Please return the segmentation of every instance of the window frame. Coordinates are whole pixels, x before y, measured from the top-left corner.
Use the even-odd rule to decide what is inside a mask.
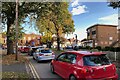
[[[64,54],[60,54],[56,59],[56,61],[66,62],[67,63],[76,64],[77,59],[77,55],[70,53],[62,53]],[[74,63],[69,60],[68,57],[70,55],[75,55],[75,62]],[[65,55],[66,59],[65,57],[66,60],[58,60],[59,57],[63,55]]]

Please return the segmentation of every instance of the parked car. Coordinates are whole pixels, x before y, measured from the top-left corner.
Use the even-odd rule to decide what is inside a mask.
[[[70,52],[65,52],[59,55],[58,57],[51,61],[51,66],[50,64],[51,71],[52,73],[56,73],[65,79],[74,80],[117,80],[118,76],[116,72],[116,66],[110,62],[111,61],[107,58],[105,53],[99,52],[95,52],[79,51],[68,51]]]
[[[36,46],[34,47],[30,47],[30,49],[28,53],[28,55],[33,56],[33,53],[39,48],[40,49],[44,49],[44,46]]]
[[[71,46],[66,46],[65,49],[73,49],[73,47]]]
[[[23,53],[24,51],[25,53],[29,52],[29,49],[31,49],[27,46],[18,46],[18,50]]]
[[[43,49],[39,49],[39,47],[36,51],[36,52],[33,53],[33,60],[34,58],[37,62],[45,60],[51,60],[55,58],[55,56],[54,52],[51,52],[53,51],[47,48]]]

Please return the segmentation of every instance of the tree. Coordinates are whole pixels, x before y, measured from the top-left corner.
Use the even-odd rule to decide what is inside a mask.
[[[55,3],[51,3],[51,5],[50,5],[48,13],[44,16],[41,16],[37,22],[38,28],[40,31],[41,32],[43,32],[47,30],[53,34],[55,34],[57,38],[57,49],[60,50],[60,39],[62,34],[69,34],[73,32],[74,32],[75,28],[74,30],[74,23],[72,19],[72,16],[68,10],[68,3],[64,2],[53,2]]]
[[[13,42],[11,38],[12,37],[14,36],[12,35],[14,32],[10,30],[13,29],[13,26],[12,26],[15,22],[15,13],[16,15],[15,11],[15,7],[16,3],[14,2],[2,2],[2,22],[3,24],[1,25],[7,25],[7,54],[12,54],[14,52],[13,47]],[[18,8],[19,12],[18,10],[19,18],[18,16],[19,20],[19,25],[20,23],[20,22],[24,22],[24,19],[28,16],[33,15],[38,16],[35,18],[39,18],[38,17],[47,13],[47,10],[49,5],[46,5],[46,3],[34,2],[28,2],[30,3],[26,2],[20,2]]]
[[[115,9],[116,8],[120,8],[120,1],[116,1],[114,2],[110,2],[109,5],[110,6],[114,8]]]
[[[41,41],[43,43],[51,42],[52,38],[52,34],[49,32],[45,32],[45,35],[42,36]]]

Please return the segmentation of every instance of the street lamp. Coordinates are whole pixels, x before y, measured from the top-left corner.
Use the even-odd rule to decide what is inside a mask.
[[[77,34],[74,34],[76,39],[76,47],[77,45]]]

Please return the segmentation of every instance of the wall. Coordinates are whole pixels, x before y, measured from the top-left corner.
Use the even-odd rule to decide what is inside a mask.
[[[114,42],[117,41],[117,27],[103,26],[98,26],[98,30],[97,28],[98,32],[98,36],[97,34],[98,40],[98,45],[103,47],[108,46]],[[113,39],[110,39],[111,36]]]

